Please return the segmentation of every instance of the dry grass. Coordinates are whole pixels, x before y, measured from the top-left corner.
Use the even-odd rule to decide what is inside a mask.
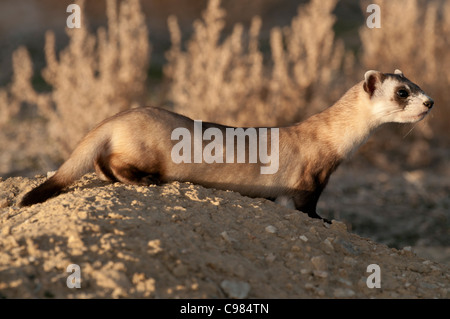
[[[129,0],[122,2],[118,14],[115,0],[107,0],[108,27],[99,29],[96,35],[90,34],[87,27],[66,30],[70,40],[68,46],[60,52],[58,58],[55,49],[55,38],[52,32],[46,33],[45,53],[47,65],[42,73],[45,80],[52,88],[51,93],[40,93],[35,91],[31,85],[32,63],[25,48],[19,48],[13,55],[14,77],[9,92],[3,91],[0,98],[5,99],[10,95],[13,103],[4,103],[13,107],[9,108],[2,107],[3,112],[8,112],[9,118],[17,112],[17,102],[25,102],[37,106],[41,115],[48,120],[47,128],[50,138],[55,141],[61,156],[67,156],[83,135],[97,123],[107,117],[120,111],[143,103],[145,95],[145,81],[149,58],[149,45],[146,25],[137,0]],[[79,1],[82,8],[84,1]]]
[[[295,122],[330,105],[355,82],[361,80],[365,70],[372,68],[391,73],[396,67],[402,69],[407,77],[416,82],[436,100],[436,106],[431,118],[419,124],[410,136],[420,139],[419,147],[410,151],[419,156],[429,149],[427,139],[439,137],[448,142],[448,122],[450,118],[450,98],[447,93],[450,86],[450,24],[450,2],[439,0],[426,2],[417,0],[403,1],[375,0],[382,8],[382,29],[370,29],[363,25],[360,30],[362,48],[360,56],[355,58],[347,52],[341,40],[335,38],[333,28],[336,18],[332,13],[338,0],[313,0],[298,9],[298,13],[287,27],[272,29],[270,33],[270,52],[263,52],[259,46],[262,19],[255,15],[249,28],[237,23],[230,34],[224,34],[226,13],[221,7],[220,0],[210,0],[200,20],[194,21],[192,36],[185,43],[175,16],[170,17],[168,21],[172,45],[166,54],[167,63],[164,67],[164,74],[169,84],[165,101],[177,111],[195,118],[239,126],[256,125],[282,125]],[[116,0],[107,0],[108,25],[92,35],[86,27],[67,31],[70,42],[58,55],[55,51],[55,38],[51,32],[47,33],[45,46],[46,66],[42,73],[45,80],[52,88],[48,93],[36,92],[32,86],[33,66],[27,50],[21,46],[13,55],[14,76],[10,85],[0,90],[0,139],[11,153],[44,143],[43,147],[32,152],[32,157],[39,153],[54,152],[61,158],[65,158],[83,135],[99,121],[121,110],[144,104],[150,48],[145,20],[137,0],[123,0],[118,11]],[[46,121],[45,128],[48,135],[43,137],[26,130],[30,122],[20,122],[24,106],[35,107]],[[15,164],[15,157],[10,154],[0,159],[1,172]],[[22,135],[20,144],[11,138]],[[364,12],[368,3],[361,4]],[[54,146],[50,152],[48,145]]]
[[[344,48],[341,42],[335,41],[332,29],[335,19],[331,12],[336,4],[336,0],[319,1],[313,0],[306,6],[299,8],[298,15],[292,20],[291,25],[283,29],[274,28],[271,33],[270,41],[272,60],[266,68],[263,62],[263,54],[258,47],[259,30],[262,22],[259,17],[254,17],[250,29],[246,32],[241,24],[235,25],[232,33],[221,41],[225,12],[221,9],[219,0],[210,0],[201,20],[195,21],[193,37],[186,43],[186,51],[182,50],[180,31],[175,17],[170,17],[168,22],[173,46],[167,54],[168,64],[165,69],[165,74],[171,80],[170,97],[175,106],[175,110],[193,117],[236,125],[271,125],[293,123],[308,114],[324,108],[333,97],[323,95],[322,91],[329,88],[336,79],[344,59]]]
[[[265,84],[263,76],[263,58],[258,49],[258,38],[261,22],[260,18],[254,18],[250,29],[248,44],[245,49],[242,43],[243,26],[239,24],[235,25],[232,34],[221,41],[221,32],[224,27],[224,10],[219,7],[219,0],[211,0],[206,10],[203,14],[203,20],[197,20],[194,24],[194,34],[186,45],[186,51],[182,51],[181,34],[176,17],[171,16],[168,21],[172,42],[172,46],[167,55],[168,64],[165,68],[165,74],[171,81],[169,97],[174,103],[176,111],[198,118],[211,121],[218,120],[227,124],[243,125],[255,108],[249,109],[247,103],[261,104],[260,96]],[[253,112],[253,116],[260,116]]]

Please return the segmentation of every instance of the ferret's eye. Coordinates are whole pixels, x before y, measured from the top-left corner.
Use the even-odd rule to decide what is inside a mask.
[[[407,98],[409,95],[408,91],[404,89],[401,89],[397,91],[397,95],[401,98]]]

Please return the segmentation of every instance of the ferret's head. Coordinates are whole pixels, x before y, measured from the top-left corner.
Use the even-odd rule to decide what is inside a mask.
[[[395,70],[394,74],[386,73],[382,73],[378,71],[370,70],[365,73],[363,87],[371,101],[373,112],[377,119],[384,123],[390,122],[403,123],[414,123],[423,119],[430,111],[435,102],[417,85],[406,78],[400,70]]]

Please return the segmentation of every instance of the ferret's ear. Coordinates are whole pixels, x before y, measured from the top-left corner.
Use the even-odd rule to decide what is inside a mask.
[[[402,77],[404,77],[403,72],[401,70],[397,69],[394,71],[394,74],[398,75]]]
[[[376,89],[376,88],[380,86],[384,76],[381,72],[373,70],[370,70],[365,73],[364,78],[365,79],[364,84],[364,90],[372,97],[373,94]]]

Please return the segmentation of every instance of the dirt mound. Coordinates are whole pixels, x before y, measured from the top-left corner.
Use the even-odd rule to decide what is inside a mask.
[[[11,178],[0,182],[0,296],[10,298],[91,298],[95,297],[216,298],[307,298],[311,297],[390,298],[394,297],[449,298],[450,266],[420,258],[408,249],[396,250],[349,232],[344,223],[335,221],[330,225],[309,218],[303,213],[285,208],[264,199],[252,199],[233,192],[207,189],[197,185],[176,182],[160,186],[138,187],[118,183],[110,184],[98,181],[93,173],[85,176],[67,192],[42,204],[20,209],[15,204],[25,193],[44,179]],[[373,274],[366,269],[371,264],[379,265],[381,272],[381,288],[368,288],[366,279]],[[75,273],[66,270],[71,263],[80,266],[81,288],[67,288],[67,278]]]

